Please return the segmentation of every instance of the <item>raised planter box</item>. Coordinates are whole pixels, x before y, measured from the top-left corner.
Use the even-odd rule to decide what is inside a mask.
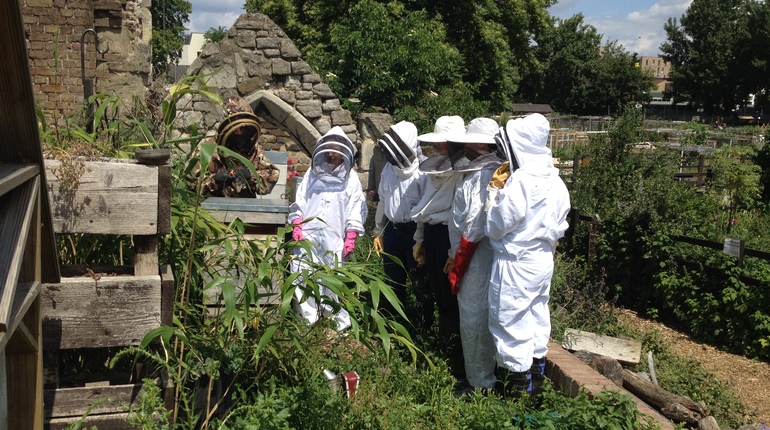
[[[68,355],[62,350],[99,351],[95,348],[117,348],[140,344],[147,332],[164,324],[172,325],[174,298],[174,281],[170,267],[158,265],[158,238],[171,232],[170,206],[171,174],[170,165],[141,165],[132,160],[105,159],[97,161],[77,161],[73,164],[50,160],[44,161],[55,234],[81,233],[132,236],[134,247],[133,265],[126,267],[62,267],[61,282],[42,284],[41,299],[45,379],[48,389],[44,391],[45,427],[51,429],[65,428],[88,412],[85,428],[130,428],[124,423],[130,406],[139,400],[141,385],[128,380],[111,383],[92,379],[101,377],[91,374],[84,386],[62,387],[60,380],[59,357]]]

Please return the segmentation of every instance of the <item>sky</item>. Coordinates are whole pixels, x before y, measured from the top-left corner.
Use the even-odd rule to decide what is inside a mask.
[[[663,27],[669,17],[680,18],[693,0],[560,0],[558,4],[550,8],[550,13],[559,18],[568,18],[578,13],[583,13],[584,22],[593,26],[604,36],[603,43],[610,41],[618,41],[630,53],[636,53],[642,56],[659,56],[659,46],[667,39]],[[244,11],[245,0],[190,0],[193,9],[187,29],[192,32],[204,32],[211,28],[223,27],[229,29]]]
[[[558,4],[550,8],[551,15],[565,19],[582,12],[584,18],[584,22],[591,25],[597,29],[598,33],[603,34],[603,43],[610,41],[617,41],[630,53],[637,53],[642,56],[656,56],[660,54],[659,47],[666,39],[666,34],[663,28],[669,17],[680,19],[693,0],[560,0]]]

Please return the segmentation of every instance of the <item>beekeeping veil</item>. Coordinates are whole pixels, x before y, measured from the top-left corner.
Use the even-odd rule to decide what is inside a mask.
[[[335,126],[317,141],[313,152],[311,168],[316,175],[325,180],[336,178],[340,182],[344,181],[348,176],[353,166],[355,153],[355,148],[352,142],[347,136],[341,127]]]
[[[249,159],[257,150],[257,141],[261,133],[261,128],[258,122],[258,118],[253,112],[249,104],[237,97],[228,98],[225,108],[228,114],[221,122],[217,131],[216,141],[218,145],[224,146],[240,154]]]
[[[508,121],[496,140],[498,147],[506,156],[510,163],[512,173],[517,167],[525,170],[540,171],[553,167],[551,150],[547,147],[547,143],[550,130],[550,125],[547,119],[541,114],[532,114],[522,118]]]
[[[496,121],[490,118],[477,118],[469,122],[467,129],[464,133],[457,133],[450,135],[448,139],[449,145],[449,157],[452,163],[453,170],[460,172],[472,172],[488,168],[494,165],[499,165],[500,161],[496,156],[485,156],[488,154],[476,153],[472,160],[466,156],[466,148],[468,144],[484,144],[489,146],[492,154],[494,153],[495,138],[494,137],[498,132],[500,127]]]
[[[417,127],[412,123],[405,120],[391,126],[388,131],[384,133],[377,143],[378,146],[388,162],[402,170],[407,170],[414,165],[415,162],[421,158],[422,154],[417,137]]]
[[[437,119],[432,132],[417,136],[418,142],[431,143],[443,143],[448,142],[449,135],[464,133],[465,129],[464,120],[459,116],[442,116]],[[439,153],[421,162],[418,169],[428,174],[441,174],[451,171],[452,165],[448,152],[444,154]]]

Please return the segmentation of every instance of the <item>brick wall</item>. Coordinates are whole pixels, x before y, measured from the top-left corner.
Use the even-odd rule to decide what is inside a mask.
[[[83,76],[93,82],[94,92],[117,95],[125,102],[143,94],[150,80],[150,39],[151,35],[150,0],[19,0],[21,5],[34,91],[37,103],[43,108],[49,121],[54,120],[60,121],[80,109],[84,100]],[[99,40],[99,48],[108,52],[103,56],[97,54],[94,33],[83,33],[89,28],[94,29]],[[83,43],[83,55],[81,55],[81,39]]]

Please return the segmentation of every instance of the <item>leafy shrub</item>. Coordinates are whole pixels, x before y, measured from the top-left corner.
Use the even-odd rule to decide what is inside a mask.
[[[604,270],[600,271],[598,277],[594,275],[581,257],[573,258],[560,254],[555,261],[555,267],[551,287],[551,302],[552,336],[556,341],[560,340],[565,328],[578,328],[584,330],[598,332],[604,332],[616,323],[616,315],[611,297],[608,299],[609,287],[605,281]]]

